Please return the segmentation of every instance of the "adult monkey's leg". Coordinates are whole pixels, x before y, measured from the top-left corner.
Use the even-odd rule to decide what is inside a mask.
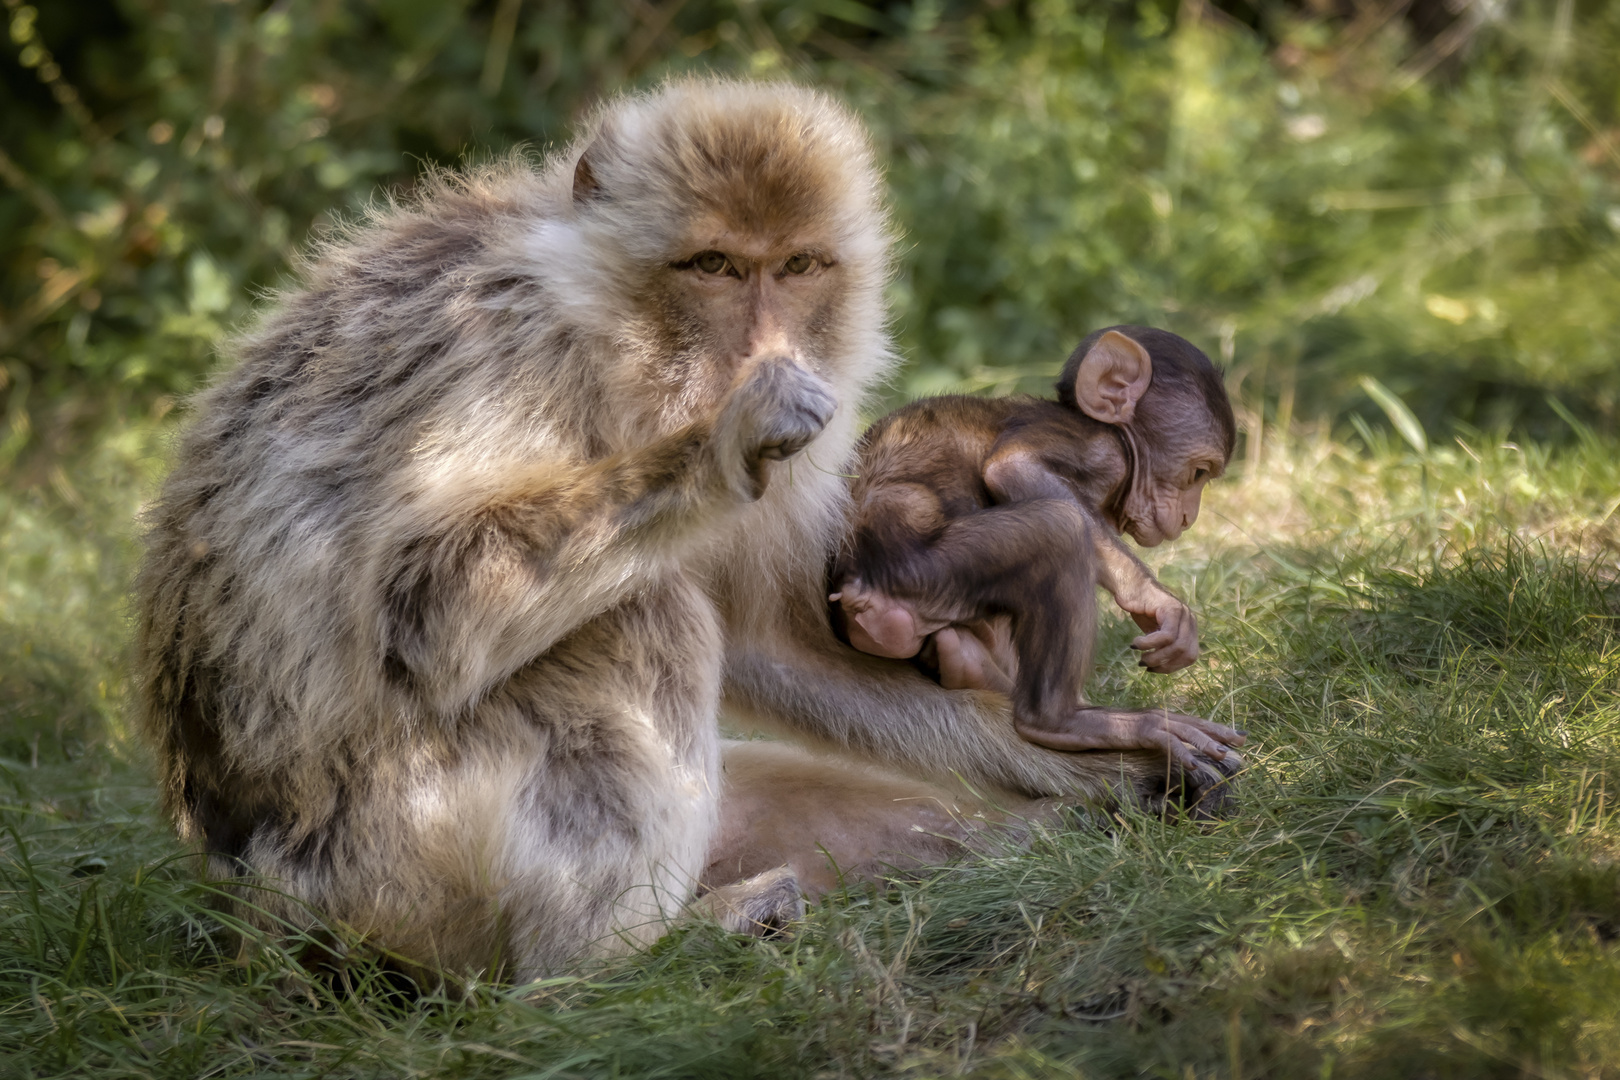
[[[975,796],[956,785],[947,787],[783,742],[730,742],[723,745],[720,821],[703,874],[703,886],[716,889],[781,868],[788,869],[808,895],[816,896],[837,888],[841,882],[871,881],[923,867],[940,865],[968,851],[980,851],[1020,839],[1029,821],[1050,819],[1060,801],[1005,797],[995,801]]]
[[[249,860],[277,890],[249,892],[246,899],[297,923],[309,913],[280,899],[285,890],[393,953],[454,974],[501,972],[519,982],[567,969],[588,957],[616,954],[656,939],[679,916],[703,868],[714,826],[720,779],[716,728],[720,631],[710,601],[693,582],[678,573],[594,619],[515,674],[444,737],[419,739],[403,762],[379,761],[352,776],[331,820],[309,837],[287,839],[286,829],[261,831]]]

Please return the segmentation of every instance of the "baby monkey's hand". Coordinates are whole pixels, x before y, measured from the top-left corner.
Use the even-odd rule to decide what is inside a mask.
[[[1131,647],[1141,652],[1139,665],[1155,673],[1167,674],[1186,668],[1199,656],[1195,616],[1187,606],[1167,591],[1157,596],[1152,607],[1144,611],[1127,610],[1136,624],[1147,633],[1132,641]]]

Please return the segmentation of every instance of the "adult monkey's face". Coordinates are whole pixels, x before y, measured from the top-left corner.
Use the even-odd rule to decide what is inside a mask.
[[[818,339],[836,307],[842,284],[836,258],[810,228],[775,236],[747,232],[716,222],[693,230],[692,253],[671,263],[668,287],[679,309],[688,314],[687,335],[703,352],[735,373],[752,362],[786,358],[814,370],[826,350]]]
[[[575,219],[591,234],[590,249],[622,253],[617,280],[629,319],[622,340],[632,341],[646,385],[662,392],[661,414],[669,419],[704,415],[759,362],[786,360],[846,391],[859,384],[864,369],[885,363],[886,342],[875,338],[864,348],[871,327],[882,327],[881,288],[887,265],[887,229],[864,135],[841,110],[815,97],[763,98],[738,85],[739,108],[716,109],[673,92],[662,109],[694,111],[679,125],[655,124],[637,115],[616,117],[595,131],[574,172]]]

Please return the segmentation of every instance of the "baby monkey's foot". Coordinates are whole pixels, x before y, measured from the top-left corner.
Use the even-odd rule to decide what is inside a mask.
[[[1159,710],[1122,710],[1084,706],[1062,717],[1058,724],[1036,718],[1017,717],[1014,727],[1025,740],[1050,749],[1067,751],[1159,749],[1189,772],[1196,772],[1202,766],[1195,753],[1200,752],[1234,771],[1242,766],[1242,758],[1229,748],[1244,745],[1247,734],[1198,717]]]
[[[847,632],[851,645],[858,650],[872,655],[902,659],[916,656],[928,634],[938,627],[923,628],[915,612],[904,603],[880,591],[868,588],[859,578],[851,578],[829,596],[829,601],[840,603],[846,616]]]
[[[947,689],[973,689],[994,691],[1009,696],[1013,694],[1018,672],[1017,654],[1012,645],[1010,620],[1004,617],[971,624],[957,624],[943,628],[932,635],[923,655],[938,670],[940,684]]]

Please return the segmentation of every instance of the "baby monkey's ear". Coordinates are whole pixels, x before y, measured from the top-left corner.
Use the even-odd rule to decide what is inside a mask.
[[[1152,381],[1152,364],[1147,350],[1132,338],[1118,331],[1109,331],[1100,337],[1083,358],[1076,373],[1074,391],[1076,403],[1085,414],[1101,422],[1118,425],[1128,423],[1133,419],[1135,406]]]

